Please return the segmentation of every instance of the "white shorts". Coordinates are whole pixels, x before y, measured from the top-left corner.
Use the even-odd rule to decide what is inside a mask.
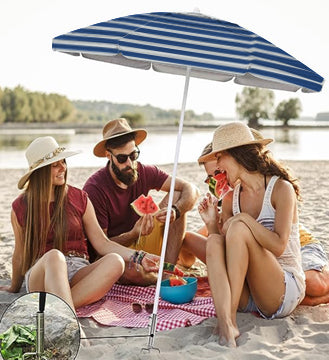
[[[70,282],[75,274],[82,268],[86,266],[90,265],[89,261],[86,259],[80,257],[72,256],[65,256],[67,267],[68,274],[68,278],[69,282]],[[32,267],[26,272],[25,277],[25,281],[26,291],[29,292],[29,285],[28,287],[30,274],[33,267]]]
[[[251,295],[249,296],[249,300],[247,305],[245,309],[241,310],[241,312],[256,312],[265,319],[269,319],[282,318],[287,316],[295,309],[302,299],[301,298],[301,294],[297,285],[294,275],[290,272],[284,271],[285,277],[285,292],[283,301],[278,309],[273,315],[267,316],[258,308],[253,299]]]

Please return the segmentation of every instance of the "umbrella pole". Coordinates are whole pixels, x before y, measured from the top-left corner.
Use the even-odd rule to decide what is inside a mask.
[[[186,104],[189,85],[190,76],[191,68],[187,67],[186,71],[184,91],[181,111],[178,134],[177,137],[175,155],[173,170],[170,189],[169,196],[166,219],[164,231],[163,242],[161,252],[160,260],[158,277],[156,287],[154,303],[153,311],[152,315],[150,319],[149,332],[149,336],[147,348],[143,348],[142,351],[146,350],[157,349],[159,352],[159,349],[153,347],[156,329],[157,315],[161,283],[162,279],[164,262],[169,231],[170,221],[170,216],[172,207],[177,169],[179,155],[182,135]]]

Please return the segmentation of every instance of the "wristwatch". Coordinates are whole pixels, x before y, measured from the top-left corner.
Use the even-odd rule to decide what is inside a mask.
[[[175,220],[177,220],[180,216],[181,215],[180,211],[177,207],[176,205],[172,205],[172,209],[174,209],[175,213]]]

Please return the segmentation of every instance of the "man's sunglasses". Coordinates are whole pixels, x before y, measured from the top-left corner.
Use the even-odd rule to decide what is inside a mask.
[[[113,154],[111,150],[110,149],[106,149],[117,159],[118,163],[122,164],[126,162],[129,156],[129,158],[132,162],[133,161],[137,160],[140,154],[140,151],[138,147],[136,146],[137,149],[132,152],[131,153],[127,155],[128,154],[119,154],[117,155]]]

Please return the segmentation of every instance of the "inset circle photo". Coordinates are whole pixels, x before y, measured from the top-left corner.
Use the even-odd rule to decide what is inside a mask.
[[[67,303],[60,298],[52,294],[44,292],[34,292],[23,295],[12,302],[3,314],[0,324],[1,355],[3,360],[16,359],[28,360],[41,359],[68,360],[74,360],[78,353],[80,345],[80,329],[78,320],[75,314]]]

